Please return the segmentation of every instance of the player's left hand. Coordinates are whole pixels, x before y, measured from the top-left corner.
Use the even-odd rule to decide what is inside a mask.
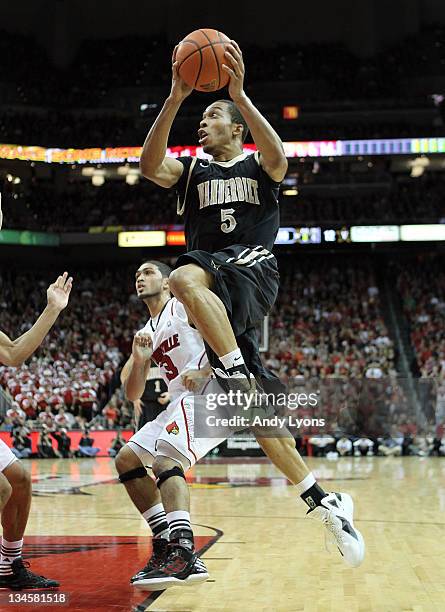
[[[55,282],[50,285],[47,291],[47,299],[48,305],[61,311],[67,306],[72,286],[73,278],[68,276],[68,272],[64,272],[63,275],[59,276]]]
[[[176,45],[173,52],[172,61],[172,83],[170,95],[176,100],[181,103],[188,96],[193,92],[193,88],[186,84],[179,74],[179,64],[176,60],[176,52],[179,45]]]
[[[168,392],[164,392],[159,396],[157,401],[162,405],[163,405],[167,404],[170,400],[170,396]]]
[[[233,39],[227,44],[225,46],[225,58],[228,63],[222,64],[222,68],[230,75],[229,88],[229,94],[232,100],[236,103],[237,99],[241,98],[244,94],[244,86],[245,68],[241,50],[238,44]]]
[[[182,382],[186,389],[193,392],[197,391],[201,385],[202,381],[206,378],[202,370],[198,369],[191,369],[184,372],[181,377]]]

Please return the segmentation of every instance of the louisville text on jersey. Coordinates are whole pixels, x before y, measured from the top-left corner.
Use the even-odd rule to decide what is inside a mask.
[[[174,334],[162,342],[156,349],[153,353],[153,358],[155,362],[159,364],[162,363],[162,356],[166,353],[180,346],[179,338],[179,334]]]

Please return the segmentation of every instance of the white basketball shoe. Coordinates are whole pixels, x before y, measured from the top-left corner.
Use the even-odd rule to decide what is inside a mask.
[[[321,502],[321,506],[317,506],[308,512],[308,515],[321,521],[325,526],[327,530],[327,539],[334,541],[344,560],[350,567],[359,567],[363,561],[365,554],[365,544],[362,534],[354,527],[353,518],[353,500],[349,494],[332,492],[323,498]]]

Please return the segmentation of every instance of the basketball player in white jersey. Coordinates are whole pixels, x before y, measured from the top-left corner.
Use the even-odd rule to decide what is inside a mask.
[[[166,411],[135,434],[120,452],[116,460],[117,470],[133,502],[151,527],[153,534],[153,554],[146,567],[132,578],[132,584],[151,590],[165,589],[176,584],[191,584],[205,580],[208,575],[201,561],[194,556],[193,533],[190,526],[189,497],[183,473],[223,439],[193,439],[193,421],[190,416],[193,383],[198,377],[201,381],[210,371],[206,361],[202,338],[190,324],[182,304],[170,296],[167,278],[169,267],[159,262],[145,262],[136,272],[136,287],[138,295],[147,305],[152,316],[144,329],[135,336],[132,355],[124,367],[121,375],[128,399],[137,399],[143,392],[151,359],[160,363],[163,375],[167,378],[172,400]],[[346,494],[324,493],[296,450],[291,434],[277,437],[258,436],[258,441],[275,466],[294,484],[302,499],[310,506],[310,514],[324,523],[348,565],[357,566],[362,562],[365,550],[362,535],[352,524],[352,499]],[[310,505],[305,493],[315,486],[324,494],[322,506]],[[144,468],[151,465],[161,494]]]
[[[58,582],[35,574],[29,570],[29,564],[24,562],[22,558],[23,538],[30,510],[32,492],[30,475],[5,443],[0,439],[0,508],[2,528],[2,540],[0,558],[0,589],[51,589],[59,586]],[[73,279],[65,272],[47,290],[47,306],[35,323],[28,331],[15,340],[10,339],[6,334],[0,331],[0,363],[12,367],[19,367],[40,345],[63,309],[67,306]],[[0,195],[0,230],[2,222],[1,199]]]
[[[153,553],[146,566],[131,579],[133,585],[151,590],[161,590],[177,584],[195,584],[208,578],[207,570],[195,552],[189,512],[189,493],[184,473],[224,439],[194,439],[191,398],[192,377],[197,374],[201,380],[209,378],[211,372],[202,340],[198,332],[190,326],[183,305],[170,295],[168,281],[171,268],[160,262],[146,262],[136,271],[136,288],[139,298],[145,301],[151,316],[147,324],[135,337],[131,356],[122,370],[121,377],[128,400],[134,401],[140,398],[145,387],[151,360],[160,366],[161,374],[167,384],[170,402],[166,409],[132,436],[116,457],[116,466],[120,480],[126,487],[132,501],[147,521],[153,532]],[[158,480],[156,484],[148,475],[144,466],[150,466]],[[155,571],[162,573],[159,577],[146,578]]]

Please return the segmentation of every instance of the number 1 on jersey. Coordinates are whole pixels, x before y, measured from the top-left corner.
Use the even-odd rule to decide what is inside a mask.
[[[233,214],[235,211],[235,209],[221,209],[221,228],[222,232],[226,233],[230,233],[236,228],[237,222]]]

